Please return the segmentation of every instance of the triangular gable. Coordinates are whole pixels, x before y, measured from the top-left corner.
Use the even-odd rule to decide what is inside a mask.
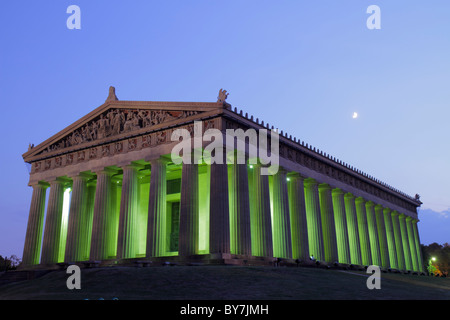
[[[143,101],[131,101],[107,100],[105,103],[77,121],[35,147],[32,147],[22,156],[26,162],[33,161],[38,158],[51,156],[124,138],[131,135],[140,134],[155,130],[164,126],[188,122],[192,121],[204,113],[213,114],[221,111],[224,107],[223,103],[192,102],[165,102]]]

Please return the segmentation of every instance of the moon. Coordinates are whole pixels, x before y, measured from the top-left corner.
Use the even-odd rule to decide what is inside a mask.
[[[357,112],[354,112],[352,116],[353,119],[356,119],[358,116]]]

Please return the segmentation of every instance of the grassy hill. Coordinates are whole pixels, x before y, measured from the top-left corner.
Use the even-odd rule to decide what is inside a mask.
[[[369,290],[366,285],[368,275],[364,272],[297,267],[203,266],[176,266],[172,267],[149,267],[145,268],[129,267],[118,267],[81,269],[81,290],[68,290],[65,283],[69,276],[64,270],[51,272],[39,278],[0,286],[0,299],[7,300],[13,299],[28,300],[97,300],[101,298],[108,300],[115,298],[122,300],[233,300],[336,300],[358,299],[370,300],[379,299],[383,300],[440,299],[450,300],[450,279],[424,276],[385,273],[381,273],[381,290]]]

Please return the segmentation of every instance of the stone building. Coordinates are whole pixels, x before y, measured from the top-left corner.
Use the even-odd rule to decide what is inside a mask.
[[[173,131],[182,128],[194,134],[194,123],[201,123],[201,130],[217,129],[224,133],[226,129],[269,129],[269,125],[233,108],[225,100],[228,94],[221,90],[217,102],[167,102],[119,101],[112,86],[104,104],[37,146],[31,146],[23,156],[25,162],[31,164],[29,184],[33,189],[22,262],[27,267],[47,267],[63,263],[94,263],[105,265],[145,262],[156,264],[168,261],[179,263],[269,264],[278,257],[286,262],[317,260],[325,264],[379,265],[384,268],[422,272],[423,268],[420,246],[417,209],[421,204],[418,196],[411,197],[331,156],[281,132],[278,137],[279,169],[274,175],[260,174],[265,166],[259,158],[252,162],[226,164],[185,163],[177,164],[170,155],[180,141],[172,141]],[[199,149],[206,148],[204,140]]]

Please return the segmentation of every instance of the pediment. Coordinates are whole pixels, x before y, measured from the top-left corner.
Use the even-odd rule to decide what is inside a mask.
[[[35,147],[31,145],[27,152],[23,154],[24,161],[30,162],[44,157],[48,157],[98,145],[157,130],[161,128],[193,121],[198,118],[221,112],[224,107],[223,103],[191,102],[150,102],[107,100],[104,104],[53,136]]]

